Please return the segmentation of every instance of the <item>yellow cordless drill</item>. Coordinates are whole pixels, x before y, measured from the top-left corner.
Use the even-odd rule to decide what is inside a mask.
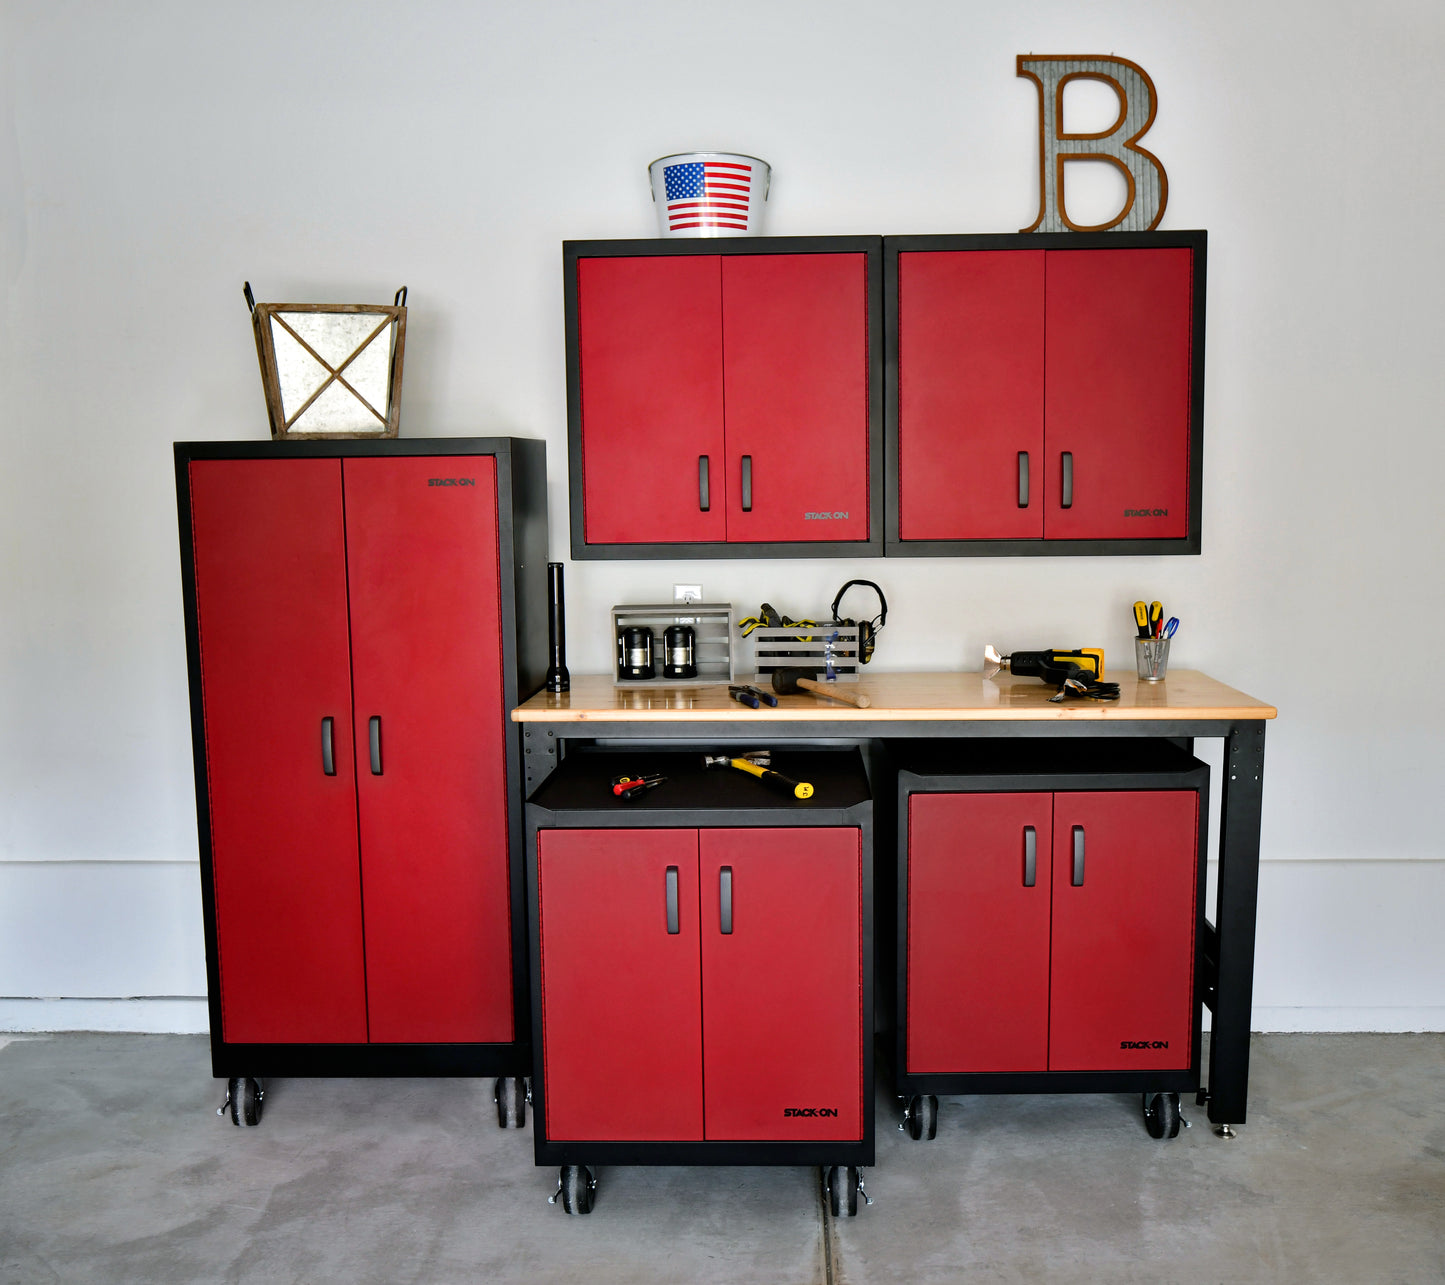
[[[1058,693],[1049,700],[1061,703],[1070,694],[1101,700],[1119,699],[1119,684],[1103,682],[1104,666],[1104,653],[1102,649],[1051,649],[1039,651],[1017,651],[1007,656],[1001,655],[990,645],[985,648],[984,677],[991,677],[1002,669],[1018,676],[1036,677],[1059,688]]]

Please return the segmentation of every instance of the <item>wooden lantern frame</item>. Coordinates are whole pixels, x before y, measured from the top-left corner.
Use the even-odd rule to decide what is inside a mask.
[[[250,309],[272,438],[276,440],[307,440],[393,438],[398,437],[406,325],[406,286],[398,289],[392,305],[256,303],[247,282],[243,291]],[[287,313],[358,314],[375,315],[376,325],[338,366],[328,361],[278,314]],[[281,384],[271,326],[273,317],[329,375],[288,419],[283,408]],[[337,382],[377,418],[377,430],[354,430],[342,432],[314,432],[292,429],[294,425],[330,385]],[[387,407],[376,408],[345,379],[346,368],[390,326],[395,326],[389,367]]]

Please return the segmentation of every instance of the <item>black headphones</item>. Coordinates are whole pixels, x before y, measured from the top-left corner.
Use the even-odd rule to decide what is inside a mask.
[[[859,632],[859,665],[867,664],[871,660],[876,644],[876,634],[886,624],[887,604],[883,592],[877,584],[868,580],[854,579],[847,582],[840,588],[831,605],[832,623],[845,626],[857,625]],[[843,619],[839,617],[839,606],[847,590],[855,585],[870,588],[879,596],[880,613],[871,620]]]

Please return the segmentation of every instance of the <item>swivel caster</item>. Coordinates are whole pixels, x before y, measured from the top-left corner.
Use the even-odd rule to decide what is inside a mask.
[[[830,1212],[834,1218],[857,1216],[858,1210],[858,1199],[861,1194],[865,1203],[871,1205],[872,1201],[867,1194],[858,1168],[851,1166],[831,1166],[824,1171],[823,1181]]]
[[[228,1080],[227,1097],[216,1113],[223,1116],[228,1110],[233,1123],[238,1126],[254,1126],[260,1123],[265,1093],[258,1081],[250,1077],[233,1077]]]
[[[590,1213],[594,1203],[597,1180],[589,1166],[563,1165],[560,1170],[558,1190],[549,1199],[549,1203],[554,1204],[560,1199],[564,1210],[567,1214],[580,1216]]]
[[[936,1095],[914,1095],[905,1107],[903,1128],[913,1140],[932,1140],[936,1138],[937,1128],[938,1100]]]
[[[497,1106],[499,1128],[525,1128],[527,1106],[531,1100],[530,1090],[525,1079],[518,1077],[501,1077],[494,1082],[494,1101]]]
[[[1147,1131],[1153,1139],[1175,1138],[1180,1131],[1181,1119],[1179,1096],[1176,1092],[1153,1093],[1142,1094],[1142,1110]]]

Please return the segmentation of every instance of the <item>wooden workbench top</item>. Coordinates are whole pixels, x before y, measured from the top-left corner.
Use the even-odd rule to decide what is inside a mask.
[[[1121,683],[1120,700],[1107,702],[1070,698],[1061,704],[1049,703],[1055,689],[1039,680],[1000,673],[988,680],[980,673],[870,673],[845,687],[868,695],[873,705],[864,709],[804,695],[780,697],[779,707],[753,710],[729,698],[725,685],[699,688],[668,687],[664,681],[646,688],[615,687],[609,674],[572,676],[570,692],[558,695],[540,692],[511,712],[517,722],[710,722],[741,720],[866,722],[875,721],[1031,721],[1086,722],[1153,720],[1247,720],[1275,718],[1278,710],[1194,670],[1172,670],[1166,680],[1153,684],[1138,681],[1132,673],[1110,671],[1105,678]],[[770,686],[767,680],[739,679],[765,689]]]

